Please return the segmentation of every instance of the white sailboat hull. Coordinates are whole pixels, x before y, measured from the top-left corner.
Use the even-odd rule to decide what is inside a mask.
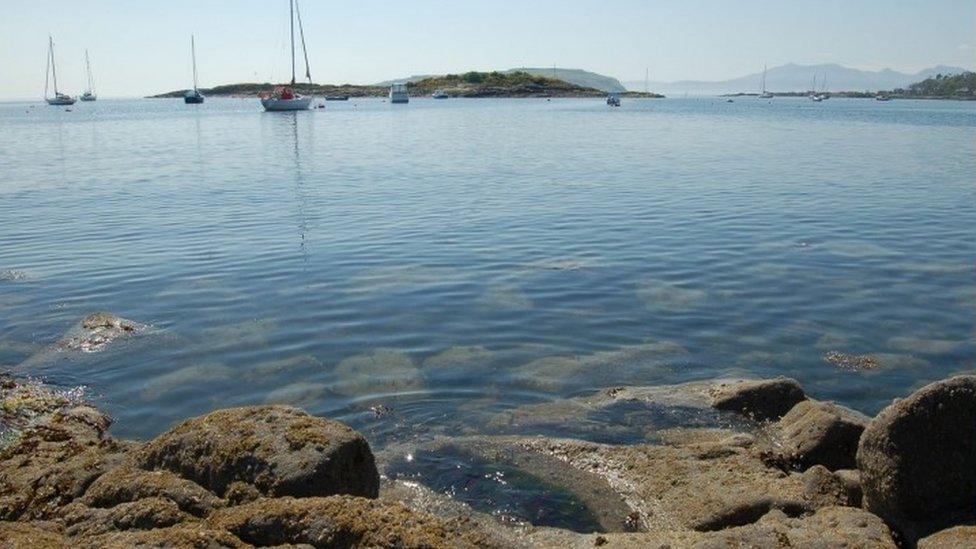
[[[311,96],[305,97],[304,96],[291,99],[286,99],[266,98],[261,100],[262,105],[266,111],[291,111],[308,110],[313,99]]]
[[[67,97],[61,97],[57,98],[50,98],[46,99],[48,104],[54,106],[61,106],[72,105],[77,101],[73,98]]]

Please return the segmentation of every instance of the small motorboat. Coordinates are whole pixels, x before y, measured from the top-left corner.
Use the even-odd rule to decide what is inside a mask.
[[[620,99],[616,94],[611,94],[607,96],[606,101],[607,105],[613,107],[620,107],[621,103]]]
[[[875,98],[876,101],[891,101],[891,97],[888,96],[884,94],[877,94]]]
[[[404,104],[409,103],[408,87],[407,83],[396,83],[392,84],[388,95],[390,103],[395,104]]]
[[[333,95],[327,95],[325,98],[326,101],[348,101],[351,96],[344,94],[335,94]]]
[[[442,90],[437,90],[433,92],[432,97],[434,99],[448,99],[449,95],[445,92]]]

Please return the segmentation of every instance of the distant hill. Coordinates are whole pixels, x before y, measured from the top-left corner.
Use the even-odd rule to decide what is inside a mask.
[[[505,72],[511,72],[520,71],[535,75],[562,80],[581,87],[597,89],[603,92],[612,93],[622,93],[628,90],[620,81],[615,78],[579,69],[551,68],[516,68]]]
[[[941,74],[957,74],[965,72],[963,68],[939,65],[910,75],[889,69],[878,71],[867,71],[849,68],[836,64],[806,65],[789,64],[771,68],[767,72],[767,89],[774,92],[800,92],[810,90],[816,75],[819,89],[826,76],[826,87],[832,91],[869,91],[888,90],[906,87],[913,83]],[[762,71],[737,78],[720,81],[697,81],[651,82],[650,87],[655,91],[673,95],[689,94],[696,95],[713,95],[731,93],[746,93],[758,91],[761,87]],[[624,84],[630,89],[641,91],[644,87],[644,82],[631,81]]]
[[[909,98],[944,99],[959,99],[976,100],[976,72],[967,71],[960,74],[950,75],[941,74],[910,85],[906,89],[898,88],[885,92],[888,97]]]
[[[560,80],[584,88],[590,88],[609,93],[622,93],[628,90],[624,85],[615,78],[579,69],[551,68],[516,68],[500,72],[507,74],[522,72],[537,76]],[[414,83],[441,75],[414,75],[409,77],[386,81],[375,84],[377,86],[388,86],[395,82],[403,82]]]

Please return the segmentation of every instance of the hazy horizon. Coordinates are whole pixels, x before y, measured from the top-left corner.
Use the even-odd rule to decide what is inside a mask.
[[[460,4],[437,0],[424,0],[392,5],[374,0],[346,3],[301,1],[313,79],[317,82],[367,84],[410,75],[547,66],[584,69],[628,81],[643,80],[647,68],[653,81],[724,80],[756,72],[763,65],[834,63],[863,70],[892,69],[910,74],[939,64],[974,69],[976,57],[976,1],[945,0],[923,4],[872,0],[852,4],[836,0],[800,5],[755,0],[734,5],[713,1],[648,3],[637,0],[621,0],[610,5],[592,0],[542,1],[527,5],[508,0]],[[42,97],[48,33],[55,37],[61,89],[76,94],[84,88],[84,50],[90,51],[97,92],[104,97],[136,97],[190,86],[189,36],[195,33],[201,87],[237,82],[285,81],[290,75],[287,57],[288,0],[196,3],[187,0],[135,5],[119,0],[92,0],[86,3],[46,0],[9,8],[0,24],[1,101]]]

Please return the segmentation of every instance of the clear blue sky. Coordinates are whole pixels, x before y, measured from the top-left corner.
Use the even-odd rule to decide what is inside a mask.
[[[718,80],[755,72],[763,64],[834,62],[861,69],[891,68],[908,72],[939,64],[976,67],[976,0],[819,0],[812,2],[772,0],[406,0],[301,0],[314,80],[325,83],[368,83],[410,75],[533,66],[584,68],[626,80],[643,80],[645,67],[650,67],[652,80]],[[43,91],[47,34],[54,34],[63,89],[75,94],[84,88],[84,48],[91,54],[98,92],[103,96],[137,96],[189,86],[189,34],[196,34],[201,85],[286,78],[287,0],[4,0],[0,26],[0,99],[37,98]]]

